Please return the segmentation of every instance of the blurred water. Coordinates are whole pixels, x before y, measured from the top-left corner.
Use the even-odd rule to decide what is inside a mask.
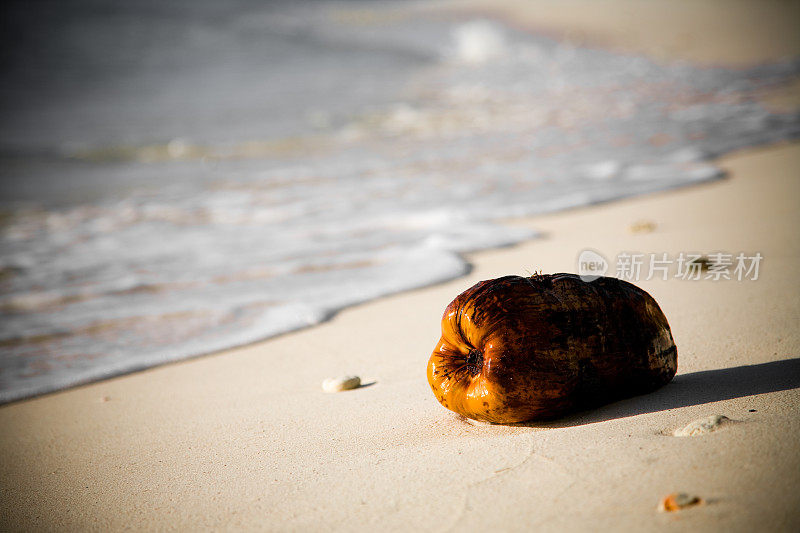
[[[760,91],[799,75],[798,62],[785,62],[747,70],[702,69],[561,44],[486,21],[426,10],[407,3],[340,2],[12,2],[4,23],[0,115],[0,201],[3,205],[0,244],[0,401],[7,401],[248,342],[317,323],[346,305],[459,276],[468,268],[457,253],[518,242],[534,234],[501,224],[502,219],[584,205],[718,178],[721,174],[707,159],[734,149],[799,136],[799,116],[768,113],[755,98]]]

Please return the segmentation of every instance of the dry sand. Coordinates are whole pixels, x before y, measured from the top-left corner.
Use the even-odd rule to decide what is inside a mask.
[[[300,530],[564,530],[653,530],[800,531],[800,334],[799,238],[800,143],[731,155],[720,162],[731,173],[726,181],[516,222],[545,232],[543,238],[520,246],[470,255],[475,270],[465,278],[348,309],[324,325],[255,345],[0,407],[0,530],[219,529]],[[612,258],[619,252],[760,252],[764,257],[758,281],[645,281],[638,283],[656,298],[670,321],[679,352],[679,375],[663,390],[545,425],[511,427],[469,424],[438,405],[425,380],[425,364],[438,336],[441,311],[455,295],[477,281],[511,273],[574,271],[577,253],[588,246]],[[706,436],[679,438],[669,434],[697,418],[716,414],[738,421]],[[706,503],[674,514],[657,512],[658,499],[674,490],[698,494]],[[357,372],[367,386],[336,394],[324,394],[320,386],[324,377]],[[654,232],[630,233],[629,226],[640,219],[654,222]]]

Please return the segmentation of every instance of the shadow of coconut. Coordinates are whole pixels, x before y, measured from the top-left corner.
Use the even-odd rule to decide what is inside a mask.
[[[577,413],[554,421],[521,423],[513,425],[541,428],[560,428],[577,426],[639,415],[745,397],[800,388],[800,357],[766,363],[682,374],[677,375],[670,383],[655,392],[615,402],[602,407]]]

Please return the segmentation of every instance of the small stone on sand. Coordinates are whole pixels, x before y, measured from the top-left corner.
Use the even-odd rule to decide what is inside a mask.
[[[685,508],[701,504],[703,501],[700,497],[684,493],[673,493],[663,497],[659,505],[659,511],[666,512],[672,512],[681,510]]]
[[[656,230],[656,226],[655,222],[647,220],[644,220],[635,222],[629,227],[629,231],[634,234],[639,233],[650,233]]]
[[[695,264],[699,265],[700,272],[707,272],[714,264],[707,256],[701,256],[694,259],[688,263],[688,265]]]
[[[693,421],[684,427],[675,431],[674,434],[677,437],[687,437],[704,435],[715,431],[721,428],[725,424],[731,422],[731,419],[722,415],[712,415],[707,417],[701,418]]]
[[[322,387],[324,391],[330,393],[343,391],[357,388],[362,384],[359,376],[346,376],[338,378],[330,378],[323,380]]]

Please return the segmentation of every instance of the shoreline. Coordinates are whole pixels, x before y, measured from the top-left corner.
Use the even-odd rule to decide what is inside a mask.
[[[673,191],[701,186],[728,178],[722,170],[718,175],[691,183],[675,184],[665,188],[643,193],[635,193],[597,201],[588,204],[562,208],[555,211],[534,216],[503,219],[495,222],[501,226],[525,226],[534,236],[526,240],[465,253],[453,252],[454,256],[464,263],[464,273],[441,281],[434,281],[408,289],[401,289],[334,310],[319,322],[238,344],[216,348],[182,357],[154,357],[153,361],[139,362],[129,368],[123,365],[120,370],[112,368],[104,369],[101,376],[78,380],[71,384],[60,386],[56,389],[39,392],[34,387],[32,392],[24,392],[18,397],[7,400],[0,398],[0,408],[102,382],[111,379],[122,377],[167,365],[175,364],[230,351],[254,346],[277,339],[283,336],[301,332],[320,326],[333,320],[342,312],[400,294],[423,290],[460,279],[470,275],[474,268],[474,264],[470,257],[476,254],[516,247],[545,237],[542,231],[530,224],[530,220],[562,213],[575,213],[587,208],[612,205],[632,199],[656,196]],[[725,154],[719,158],[712,158],[701,162],[716,167],[719,160],[729,156]],[[749,147],[743,150],[735,150],[732,154],[744,151],[767,149],[772,145]],[[778,144],[797,142],[789,140]],[[526,270],[517,274],[525,274]]]
[[[336,134],[350,131],[330,160],[305,153],[309,167],[287,168],[267,160],[242,163],[242,176],[236,177],[237,162],[211,180],[177,186],[173,203],[166,189],[61,211],[21,212],[3,232],[8,294],[3,300],[5,363],[0,378],[0,403],[240,345],[318,323],[337,310],[364,301],[462,275],[467,266],[455,253],[517,242],[535,233],[496,223],[499,216],[531,215],[569,206],[591,204],[718,177],[707,158],[739,148],[797,136],[797,114],[769,114],[758,100],[767,85],[795,80],[797,68],[783,66],[742,72],[657,64],[649,59],[578,47],[506,29],[485,21],[461,24],[463,14],[419,14],[412,9],[401,12],[452,32],[454,50],[431,48],[463,59],[449,65],[443,56],[428,72],[430,84],[413,82],[420,94],[408,94],[410,105],[389,109],[371,126],[357,120]],[[175,174],[188,173],[204,149],[182,140],[173,147]],[[499,62],[471,64],[469,59],[485,40],[498,40]],[[145,164],[128,168],[130,176],[167,171]],[[375,149],[375,161],[357,154]],[[111,182],[120,177],[108,167]],[[99,177],[103,165],[88,173]],[[160,176],[172,184],[171,173]]]
[[[582,529],[604,525],[624,530],[659,529],[675,520],[699,530],[756,526],[777,531],[799,524],[800,454],[794,441],[800,405],[800,384],[785,375],[783,387],[770,387],[771,377],[796,371],[798,290],[793,282],[800,251],[791,231],[800,222],[792,201],[798,191],[794,174],[800,166],[800,144],[795,143],[728,156],[720,162],[732,174],[728,180],[518,221],[541,229],[546,237],[510,248],[467,254],[474,267],[467,277],[348,308],[323,325],[249,346],[155,368],[0,408],[1,440],[7,493],[3,513],[14,527],[151,528],[167,522],[183,529],[275,527],[301,529],[326,523],[329,530],[347,529],[351,521],[401,531],[411,523],[431,529],[439,511],[454,517],[452,523],[521,525],[547,520],[551,527]],[[615,248],[648,251],[759,249],[765,258],[759,281],[653,281],[637,283],[656,298],[669,320],[679,351],[679,375],[658,392],[569,417],[554,425],[482,426],[467,424],[438,405],[424,378],[425,362],[438,335],[439,315],[449,299],[477,281],[534,267],[546,272],[572,270],[576,248],[588,246],[610,254]],[[720,414],[741,422],[704,437],[681,439],[663,435],[702,416]],[[657,499],[675,490],[698,492],[709,504],[673,516],[656,512]],[[320,392],[324,377],[357,372],[369,387],[332,395]],[[651,233],[628,233],[628,225],[644,216],[657,224]],[[452,491],[443,497],[438,489],[443,481]]]

